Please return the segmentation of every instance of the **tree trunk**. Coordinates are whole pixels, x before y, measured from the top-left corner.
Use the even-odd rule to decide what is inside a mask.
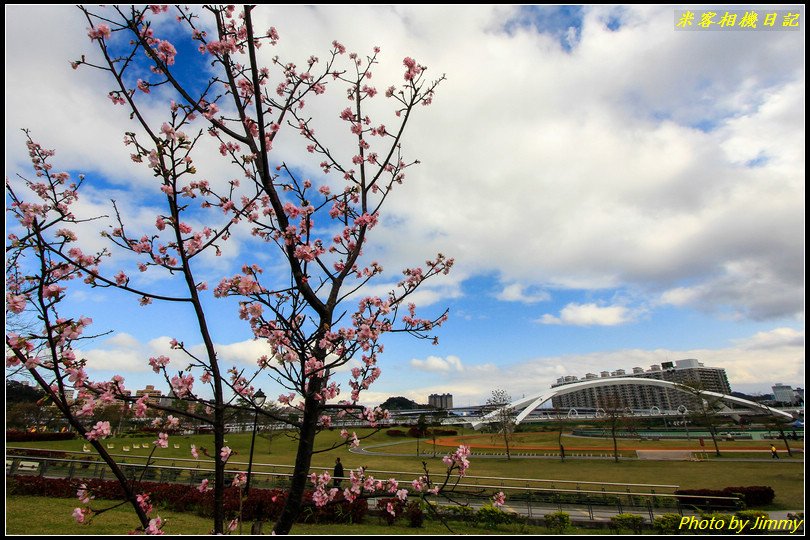
[[[225,445],[224,439],[225,435],[224,406],[218,406],[215,410],[214,435],[214,457],[215,472],[214,495],[214,534],[224,534],[224,528],[225,518],[224,505],[225,481],[225,464],[220,455],[220,451]]]
[[[109,453],[100,440],[96,439],[89,442],[96,450],[102,459],[108,466],[118,481],[125,495],[126,500],[131,504],[144,530],[149,526],[150,519],[146,514],[141,506],[137,501],[137,495],[134,490],[134,486],[129,480],[119,465]],[[53,401],[62,413],[68,422],[79,434],[85,440],[87,431],[84,427],[71,412],[64,399],[58,399],[54,397]],[[43,379],[35,370],[28,370],[42,389],[50,388]],[[19,356],[19,352],[15,351],[15,355]]]
[[[616,427],[614,423],[611,428],[612,437],[613,441],[614,449],[614,458],[615,462],[619,463],[619,458],[617,441],[616,434]]]
[[[137,501],[137,494],[133,491],[133,487],[117,463],[99,441],[90,441],[93,445],[106,464],[108,465],[124,491],[126,499],[133,507],[144,530],[149,526],[150,519],[146,514]]]
[[[303,498],[308,478],[315,438],[317,433],[318,411],[317,404],[313,398],[307,396],[301,428],[299,432],[300,436],[294,469],[288,494],[283,510],[273,530],[274,534],[288,534],[296,521],[303,507]]]
[[[785,444],[788,455],[792,457],[792,453],[789,445],[787,436],[785,435],[784,430],[780,429],[779,431],[781,437]]]
[[[707,423],[709,423],[709,428],[715,449],[717,458],[721,456],[714,426],[711,420],[707,415],[706,417]]]

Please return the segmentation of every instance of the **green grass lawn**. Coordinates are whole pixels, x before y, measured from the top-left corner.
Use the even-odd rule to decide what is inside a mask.
[[[6,498],[6,534],[15,535],[101,535],[124,534],[136,528],[139,524],[131,508],[126,505],[96,516],[90,524],[77,524],[71,515],[74,508],[80,505],[76,499],[57,499],[42,497],[15,496]],[[422,528],[411,528],[402,520],[392,525],[387,525],[378,517],[369,516],[360,524],[297,524],[293,527],[292,534],[313,535],[428,535],[449,534],[448,528],[436,521],[426,520]],[[208,535],[212,527],[211,520],[191,513],[181,513],[155,509],[151,515],[159,516],[167,522],[164,529],[167,534]],[[494,530],[476,527],[470,524],[450,522],[454,534],[550,534],[544,527],[528,525],[500,525]],[[92,508],[97,509],[113,506],[113,501],[93,501]],[[273,523],[265,523],[263,534],[270,534]],[[243,526],[243,534],[250,534],[250,522]],[[36,517],[32,518],[34,508]]]
[[[529,459],[479,458],[472,456],[468,475],[495,478],[484,482],[491,484],[501,478],[565,480],[600,482],[677,485],[684,489],[707,488],[717,489],[731,486],[768,485],[776,491],[776,499],[770,509],[798,509],[804,507],[804,462],[802,458],[748,462],[728,461],[724,458],[700,462],[631,460],[615,463],[611,460],[583,460]],[[390,455],[361,455],[350,453],[346,447],[313,455],[313,467],[321,467],[331,471],[336,457],[340,456],[347,471],[364,465],[376,478],[387,478],[393,476],[402,479],[414,478],[423,473],[422,461],[434,475],[445,469],[440,457],[452,448],[437,447],[437,457],[417,457],[415,440],[377,449]],[[296,440],[278,433],[270,442],[261,436],[256,438],[253,470],[257,472],[287,472],[294,461]],[[202,457],[196,463],[190,453],[189,446],[213,448],[213,437],[209,435],[171,436],[169,448],[155,450],[155,457],[166,459],[165,463],[186,466],[212,467],[211,459]],[[151,443],[154,437],[108,439],[104,443],[115,445],[112,450],[128,462],[144,461],[151,448],[133,449],[133,444]],[[233,433],[226,436],[227,444],[236,451],[228,464],[245,471],[250,447],[251,433]],[[40,443],[11,443],[7,447],[47,448],[82,452],[83,440]],[[327,448],[340,440],[339,431],[324,431],[318,436],[316,448]],[[380,432],[363,441],[363,446],[404,441]],[[523,434],[534,444],[551,440],[556,444],[556,433]],[[611,439],[568,438],[564,441],[567,447],[583,441],[601,445],[612,444]],[[421,452],[430,452],[433,448],[431,439],[424,439],[419,442]],[[648,441],[651,447],[669,445],[672,441]],[[477,432],[462,429],[458,435],[471,435]],[[729,448],[738,442],[726,442],[720,449]],[[122,453],[122,446],[130,446],[130,452]],[[395,457],[394,453],[413,454]],[[359,430],[360,436],[370,430]],[[751,445],[751,441],[737,445]],[[271,463],[279,466],[261,465]]]

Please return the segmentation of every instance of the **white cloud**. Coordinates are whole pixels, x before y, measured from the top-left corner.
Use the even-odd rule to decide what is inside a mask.
[[[404,144],[406,158],[422,160],[388,202],[389,218],[373,233],[367,250],[389,268],[404,268],[441,250],[458,259],[456,275],[494,274],[508,286],[587,289],[632,286],[655,297],[678,288],[692,291],[688,305],[708,311],[730,309],[742,317],[764,319],[793,316],[802,311],[804,226],[804,104],[803,33],[683,33],[659,30],[673,23],[670,7],[585,7],[580,38],[571,52],[564,51],[555,35],[538,33],[530,24],[503,31],[506,23],[526,14],[522,8],[493,6],[368,6],[350,9],[340,6],[287,6],[255,13],[257,22],[277,26],[283,38],[277,47],[260,49],[265,60],[278,53],[300,63],[312,52],[324,51],[335,37],[361,53],[381,44],[383,53],[372,79],[379,88],[402,78],[401,57],[413,56],[437,75],[448,73],[432,105],[413,116]],[[16,81],[8,90],[6,106],[7,157],[11,165],[26,161],[17,128],[30,127],[66,158],[71,168],[100,171],[121,186],[155,187],[148,171],[131,163],[121,142],[122,132],[133,127],[122,108],[111,107],[105,93],[112,86],[102,71],[71,70],[68,62],[93,49],[85,33],[86,22],[74,7],[17,7],[7,8],[7,79]],[[345,126],[333,121],[345,98],[337,90],[307,104],[322,136],[333,143],[337,155],[348,154]],[[271,158],[297,164],[320,179],[300,140],[292,133],[279,137]],[[198,168],[219,183],[232,177],[216,152],[204,145]],[[392,118],[389,102],[381,98],[370,102],[370,115],[382,121]],[[425,291],[423,301],[432,302],[458,294],[453,286]],[[239,244],[233,243],[224,258],[242,256]],[[617,16],[623,24],[612,31],[604,22]],[[35,43],[25,37],[35,34],[50,36]],[[148,114],[164,112],[159,102]]]
[[[133,335],[122,332],[115,334],[106,340],[105,344],[117,348],[129,348],[134,349],[140,346],[140,342]]]
[[[637,315],[625,306],[600,306],[594,303],[580,304],[570,303],[561,310],[558,317],[546,313],[536,321],[542,324],[571,325],[582,326],[613,326],[633,322]]]
[[[219,359],[226,364],[240,364],[243,366],[258,368],[257,360],[263,356],[271,356],[268,345],[265,340],[260,340],[250,339],[239,342],[227,344],[217,344],[216,346]]]
[[[130,334],[123,332],[119,332],[107,338],[97,347],[77,349],[76,356],[87,359],[87,367],[91,370],[104,373],[130,373],[141,374],[152,370],[147,361],[151,357],[164,355],[176,360],[178,356],[177,352],[170,349],[169,343],[171,338],[167,337],[161,337],[153,339],[145,343]]]
[[[465,370],[459,357],[451,355],[444,358],[436,356],[429,356],[424,359],[414,359],[410,360],[410,365],[416,369],[431,372],[460,372]]]
[[[776,349],[786,347],[794,348],[797,347],[804,347],[805,343],[805,339],[804,332],[792,328],[784,327],[765,332],[759,332],[748,338],[734,341],[739,347],[750,350],[769,349]]]
[[[497,294],[496,298],[503,301],[518,302],[529,304],[547,301],[552,297],[548,292],[525,287],[522,283],[512,283],[504,287],[502,291]]]

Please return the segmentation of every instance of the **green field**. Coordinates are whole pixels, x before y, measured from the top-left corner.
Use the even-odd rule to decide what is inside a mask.
[[[78,502],[74,499],[51,499],[43,497],[14,496],[6,499],[6,534],[13,535],[120,535],[136,528],[139,524],[130,507],[124,506],[99,515],[89,524],[77,524],[70,515]],[[402,520],[392,525],[385,524],[379,518],[369,516],[360,524],[296,524],[291,533],[301,535],[364,535],[368,536],[387,535],[428,535],[449,534],[449,530],[437,521],[426,520],[422,528],[411,528]],[[166,521],[164,529],[167,534],[208,535],[211,529],[211,519],[192,514],[158,510],[153,513]],[[550,534],[544,527],[527,525],[498,525],[497,529],[491,530],[463,523],[450,522],[451,530],[457,534]],[[112,501],[93,502],[93,507],[102,508],[115,505]],[[265,523],[262,533],[270,534],[273,523]],[[242,534],[250,534],[250,523],[243,526]],[[36,508],[37,516],[34,522],[31,518],[31,508]],[[239,534],[238,528],[233,534]]]
[[[731,461],[735,455],[729,452],[723,458],[700,462],[632,460],[615,463],[610,459],[600,460],[516,459],[471,457],[470,477],[490,477],[479,482],[496,485],[499,478],[565,480],[591,482],[676,485],[686,489],[754,485],[769,485],[776,491],[776,499],[769,509],[793,510],[803,508],[804,466],[802,453],[792,460],[744,461]],[[370,474],[380,478],[395,476],[402,481],[423,474],[422,461],[434,475],[445,470],[440,457],[454,448],[436,447],[436,458],[424,455],[433,451],[432,439],[422,439],[418,443],[423,456],[416,457],[416,440],[391,437],[381,431],[362,441],[363,446],[391,443],[399,444],[375,449],[389,453],[385,455],[360,455],[350,453],[346,447],[313,455],[313,466],[331,470],[336,456],[340,456],[347,470],[365,466]],[[284,473],[290,471],[297,442],[288,434],[276,434],[270,441],[260,436],[256,438],[253,470],[258,473]],[[213,439],[210,435],[171,436],[169,448],[157,448],[153,456],[165,464],[187,467],[211,468],[211,458],[192,459],[189,448],[191,444],[212,449]],[[152,449],[152,437],[107,439],[104,443],[114,446],[111,450],[128,463],[143,462]],[[226,436],[227,444],[236,451],[229,462],[230,467],[245,470],[250,448],[251,433],[233,433]],[[8,447],[44,448],[82,453],[83,440],[44,443],[11,443]],[[575,437],[564,437],[564,444],[570,448],[581,446],[602,447],[613,445],[611,439]],[[521,444],[556,445],[556,433],[519,434]],[[324,449],[341,440],[337,431],[326,431],[319,435],[316,448]],[[624,440],[622,444],[642,445],[651,449],[672,447],[673,441],[640,441]],[[751,441],[721,442],[721,450],[752,446]],[[461,430],[458,436],[477,435],[477,440],[491,443],[493,439],[469,430]],[[261,487],[262,483],[257,475],[255,485]],[[132,448],[145,443],[147,448]],[[780,446],[782,457],[787,457]],[[130,451],[122,452],[125,445]]]

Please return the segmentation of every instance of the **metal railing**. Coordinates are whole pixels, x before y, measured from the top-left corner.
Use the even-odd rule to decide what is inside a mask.
[[[466,478],[454,485],[453,500],[463,504],[479,505],[487,501],[494,491],[503,491],[507,496],[507,509],[529,517],[538,517],[550,512],[565,511],[580,519],[606,519],[615,514],[627,512],[641,512],[652,522],[656,514],[667,513],[689,514],[695,507],[689,501],[702,504],[709,500],[712,508],[739,509],[742,502],[736,497],[721,497],[678,495],[672,492],[679,486],[567,480],[503,478],[479,476]],[[106,463],[97,459],[72,459],[55,457],[6,455],[6,476],[33,476],[64,478],[111,480],[115,478]],[[178,483],[192,485],[199,484],[203,479],[214,480],[213,463],[177,458],[153,458],[151,464],[118,462],[128,478],[139,481]],[[253,463],[252,484],[255,488],[287,488],[292,476],[292,466]],[[379,471],[370,469],[365,472],[377,478],[394,478],[404,486],[420,474],[400,471]],[[245,463],[233,462],[226,472],[227,485],[239,473],[245,472]],[[195,466],[178,466],[173,462],[194,462]],[[157,463],[171,461],[171,465]]]

